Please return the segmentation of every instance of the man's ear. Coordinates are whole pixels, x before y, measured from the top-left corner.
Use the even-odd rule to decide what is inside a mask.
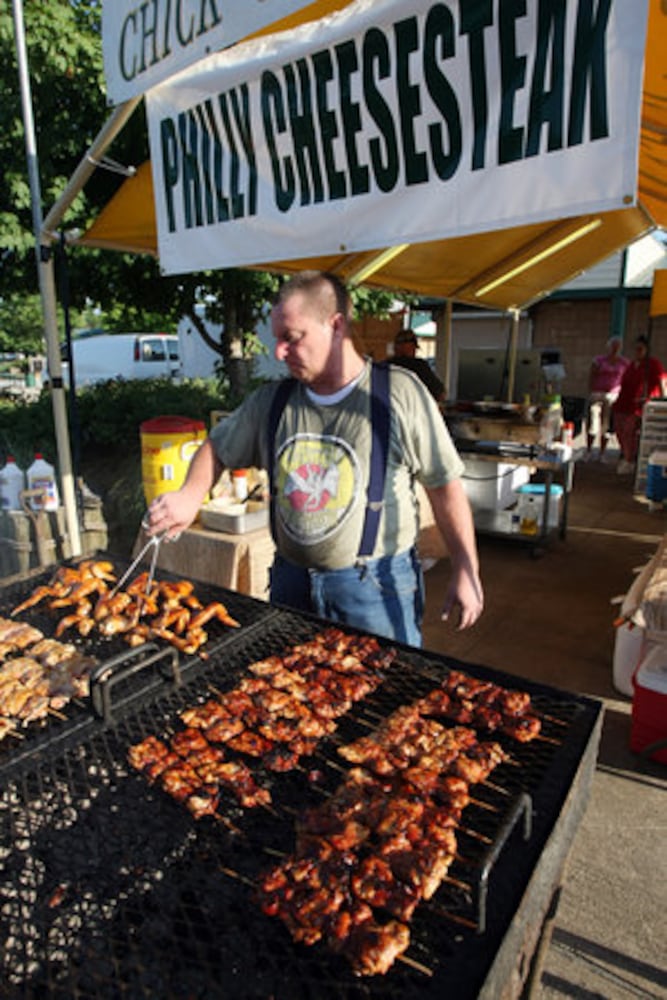
[[[347,328],[344,319],[343,314],[339,312],[333,314],[331,320],[332,330],[336,339],[341,339],[345,336]]]

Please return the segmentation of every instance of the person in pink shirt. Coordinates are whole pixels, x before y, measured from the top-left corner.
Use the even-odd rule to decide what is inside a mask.
[[[618,438],[622,456],[617,469],[618,473],[628,473],[634,470],[638,448],[642,413],[645,402],[649,399],[662,396],[665,373],[661,362],[649,354],[649,342],[647,336],[641,335],[635,340],[635,357],[627,366],[622,378],[619,394],[613,406],[613,423],[615,432]]]
[[[606,353],[594,357],[591,365],[589,379],[589,393],[587,413],[587,460],[593,456],[593,448],[596,440],[599,435],[599,458],[603,458],[612,431],[611,424],[612,408],[618,396],[623,375],[630,362],[621,354],[622,340],[619,336],[613,336],[607,342]]]

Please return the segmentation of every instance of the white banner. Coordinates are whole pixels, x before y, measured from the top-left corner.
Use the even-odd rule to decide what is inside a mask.
[[[647,11],[647,0],[571,0],[548,4],[534,0],[514,4],[474,0],[360,0],[321,23],[241,45],[208,59],[149,93],[147,103],[161,266],[167,274],[391,247],[619,208],[635,202],[643,58]]]
[[[108,102],[114,105],[136,96],[211,53],[226,47],[309,4],[313,0],[104,0],[102,15],[103,53]]]

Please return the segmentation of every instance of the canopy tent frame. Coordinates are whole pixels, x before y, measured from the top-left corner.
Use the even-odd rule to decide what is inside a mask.
[[[663,40],[667,40],[667,15],[659,0],[650,0],[636,202],[616,211],[561,220],[545,225],[529,225],[466,237],[457,237],[426,244],[404,244],[351,254],[337,254],[301,260],[273,261],[254,265],[254,269],[291,273],[310,266],[331,270],[348,283],[438,297],[446,304],[438,319],[437,366],[445,373],[450,364],[452,301],[460,301],[505,312],[511,317],[594,264],[660,226],[667,227],[667,141],[665,80],[662,66]],[[150,163],[144,163],[120,188],[84,236],[67,235],[67,243],[157,255]],[[113,141],[142,100],[140,95],[116,107],[79,163],[66,188],[40,226],[39,247],[49,247],[69,207],[85,185]],[[51,253],[40,253],[40,272],[44,268],[43,310],[53,393],[62,392]],[[137,192],[143,230],[140,239],[118,227],[104,233],[104,226],[128,192]],[[312,18],[312,4],[288,20],[292,25]],[[319,3],[317,15],[342,7],[341,0]],[[459,262],[472,259],[479,267],[472,273],[460,274]],[[121,219],[136,221],[136,211],[116,210]],[[62,441],[61,468],[70,468]],[[256,34],[268,34],[280,27],[274,25]],[[504,249],[500,256],[495,252],[501,243]],[[453,276],[447,285],[443,276]]]

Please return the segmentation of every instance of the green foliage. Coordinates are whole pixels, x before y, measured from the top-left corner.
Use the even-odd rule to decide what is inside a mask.
[[[0,300],[0,351],[20,351],[26,353],[40,353],[43,349],[43,323],[41,303],[39,296],[35,294],[30,296],[13,295],[4,300]]]
[[[25,34],[28,57],[43,203],[51,205],[60,194],[106,115],[99,28],[100,4],[79,0],[75,5],[66,0],[49,0],[49,3],[31,2],[24,5]],[[23,291],[35,292],[37,283],[32,216],[16,55],[16,44],[11,4],[2,4],[0,10],[0,161],[2,173],[0,187],[0,228],[3,233],[4,252],[0,261],[0,296],[5,297]],[[77,198],[72,214],[90,218],[88,194]]]
[[[214,380],[192,380],[177,384],[167,380],[144,380],[109,382],[81,390],[77,395],[78,424],[81,429],[80,467],[74,472],[80,474],[86,485],[101,497],[110,535],[110,550],[121,554],[130,553],[146,504],[142,487],[140,425],[145,420],[164,415],[178,415],[200,420],[209,428],[211,409],[228,409],[227,400],[219,395]],[[35,451],[41,451],[46,459],[57,467],[58,463],[51,396],[45,391],[36,403],[28,404],[0,400],[0,464],[4,464],[8,454],[12,454],[21,468],[26,469],[32,462]],[[75,428],[70,431],[73,449],[77,453]]]
[[[12,454],[20,467],[27,468],[32,461],[36,451],[41,451],[46,459],[55,465],[56,449],[52,406],[50,396],[44,393],[37,402],[31,404],[0,399],[0,460],[4,463],[8,454]]]
[[[78,406],[83,454],[98,449],[121,449],[138,453],[140,449],[140,426],[143,421],[159,416],[176,415],[202,420],[208,426],[211,409],[225,409],[226,401],[221,399],[214,380],[190,379],[178,384],[166,378],[135,381],[115,380],[81,390],[78,396]]]
[[[355,315],[359,318],[366,316],[375,316],[380,319],[388,319],[391,312],[397,301],[406,304],[413,304],[417,299],[413,296],[408,296],[381,289],[373,289],[363,285],[352,289],[351,294]]]
[[[82,455],[89,455],[122,452],[126,454],[140,455],[140,424],[144,421],[161,415],[178,415],[204,421],[207,427],[211,409],[227,409],[227,401],[220,396],[213,380],[194,379],[178,384],[166,379],[128,381],[112,381],[80,390],[77,396],[78,424],[80,428]],[[0,400],[0,460],[4,462],[8,454],[13,454],[20,466],[25,468],[30,464],[35,451],[42,451],[49,462],[58,463],[51,396],[45,391],[35,403],[30,404]],[[75,426],[69,434],[74,441],[76,433]]]

